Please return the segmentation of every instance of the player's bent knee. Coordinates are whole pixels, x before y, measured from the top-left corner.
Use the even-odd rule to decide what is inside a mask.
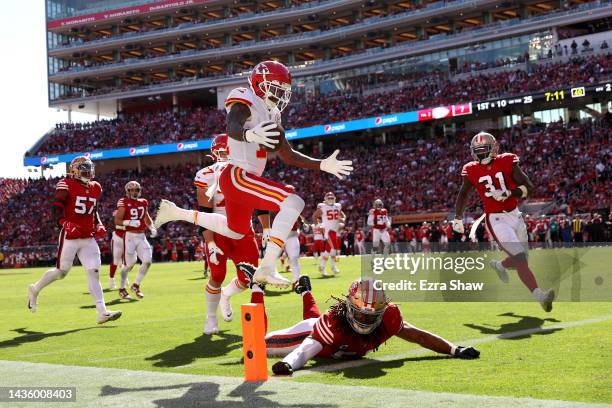
[[[69,271],[64,269],[58,269],[59,274],[58,275],[58,279],[64,279],[67,275]]]
[[[301,212],[305,206],[305,202],[302,198],[295,194],[291,194],[281,203],[280,207],[290,208],[299,211],[301,214]]]

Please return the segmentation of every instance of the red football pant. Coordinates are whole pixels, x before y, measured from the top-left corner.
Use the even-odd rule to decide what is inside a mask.
[[[250,263],[254,266],[258,266],[259,256],[259,251],[252,228],[244,237],[238,240],[234,240],[219,234],[214,233],[214,240],[217,246],[222,250],[224,254],[217,254],[218,265],[208,261],[211,272],[211,279],[217,282],[223,282],[225,278],[227,270],[227,262],[230,258],[235,265],[242,262]],[[250,280],[238,269],[237,274],[238,279],[243,286],[248,287]],[[210,256],[207,245],[206,248],[206,254],[207,258]]]

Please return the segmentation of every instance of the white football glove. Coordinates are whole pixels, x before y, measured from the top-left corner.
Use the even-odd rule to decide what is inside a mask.
[[[150,237],[152,238],[156,238],[158,234],[158,232],[156,228],[152,225],[149,226],[150,233]]]
[[[218,247],[214,241],[211,241],[207,243],[207,247],[209,255],[208,259],[212,264],[217,265],[219,264],[219,260],[217,259],[217,255],[224,255],[224,252]]]
[[[277,124],[273,122],[267,121],[263,121],[251,129],[246,130],[244,134],[246,141],[259,144],[269,148],[274,148],[277,143],[279,143],[279,140],[271,138],[272,136],[276,136],[280,135],[280,132],[276,130],[271,130],[276,128]]]
[[[504,201],[510,197],[511,195],[511,191],[507,190],[495,190],[491,193],[491,197],[495,199],[497,201]]]
[[[265,228],[263,229],[262,238],[262,248],[265,249],[266,249],[268,241],[269,241],[270,233],[271,229],[269,228]]]
[[[140,226],[140,220],[124,220],[123,223],[124,226],[127,226],[136,228]]]
[[[454,219],[452,222],[452,226],[454,231],[460,234],[464,234],[465,231],[464,226],[462,220],[458,219]]]
[[[332,155],[325,159],[320,162],[320,169],[323,171],[334,175],[338,178],[342,180],[344,176],[348,176],[353,171],[352,162],[351,160],[337,160],[336,158],[339,153],[339,150],[335,150]]]

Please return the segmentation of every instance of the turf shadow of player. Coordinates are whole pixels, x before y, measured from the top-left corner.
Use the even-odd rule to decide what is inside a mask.
[[[172,349],[167,350],[147,358],[148,361],[157,360],[153,365],[157,367],[177,367],[193,363],[196,359],[209,357],[226,355],[232,351],[242,347],[242,337],[237,335],[230,334],[225,331],[221,331],[213,336],[201,335],[193,340],[193,342],[179,345]]]
[[[56,337],[91,329],[98,328],[103,328],[114,327],[112,326],[106,326],[102,327],[96,326],[89,327],[48,333],[27,330],[26,328],[18,328],[11,330],[14,332],[21,334],[21,335],[8,340],[0,341],[0,349],[19,346],[23,344],[35,342],[43,340],[49,337]]]
[[[497,316],[511,317],[519,319],[518,321],[502,324],[496,329],[489,327],[468,323],[463,325],[467,327],[478,330],[483,334],[492,335],[497,335],[501,339],[507,339],[518,340],[528,338],[530,338],[532,334],[544,335],[548,335],[564,329],[560,328],[549,328],[543,327],[545,322],[550,322],[555,323],[560,321],[553,318],[548,318],[544,319],[532,316],[526,316],[518,315],[512,312],[506,312]]]

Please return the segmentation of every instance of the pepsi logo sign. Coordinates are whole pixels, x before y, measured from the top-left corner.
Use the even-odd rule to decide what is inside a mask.
[[[90,154],[91,153],[87,152],[82,155],[86,158],[90,158]]]
[[[331,132],[332,126],[330,125],[326,125],[324,129],[324,130],[327,134],[330,130]]]
[[[134,155],[136,151],[136,150],[133,146],[131,149],[130,147],[129,153],[130,155]]]
[[[182,150],[184,146],[183,143],[178,143],[177,145],[177,149],[180,150]]]
[[[376,125],[380,125],[382,122],[382,118],[380,117],[376,117],[375,122]]]
[[[47,159],[47,158],[46,156],[42,156],[40,162],[42,163],[46,163]]]

